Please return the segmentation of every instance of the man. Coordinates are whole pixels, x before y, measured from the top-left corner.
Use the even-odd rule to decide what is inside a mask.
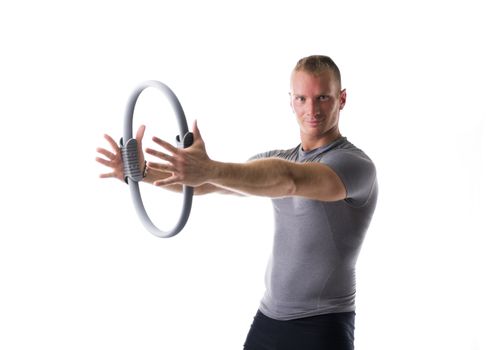
[[[377,191],[376,170],[370,158],[341,135],[338,125],[340,112],[346,103],[346,90],[341,88],[340,72],[335,63],[328,56],[310,56],[300,60],[292,71],[290,96],[292,109],[299,123],[301,144],[289,150],[276,150],[257,155],[245,163],[224,163],[210,159],[196,122],[193,127],[195,139],[193,145],[186,149],[179,149],[154,136],[153,141],[168,152],[146,148],[147,153],[165,162],[147,162],[145,181],[179,191],[183,184],[195,187],[197,194],[218,192],[271,197],[275,210],[275,231],[273,251],[266,273],[266,291],[243,348],[249,350],[273,349],[284,350],[353,349],[355,309],[355,266],[360,249],[376,205]],[[118,145],[106,135],[115,152],[98,149],[108,160],[98,158],[99,163],[112,167],[113,172],[101,176],[123,178]],[[142,126],[136,134],[140,145],[145,130]]]

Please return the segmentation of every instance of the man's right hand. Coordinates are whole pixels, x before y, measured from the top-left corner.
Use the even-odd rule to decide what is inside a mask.
[[[96,161],[108,167],[113,171],[106,173],[100,174],[100,178],[116,178],[124,181],[123,163],[122,159],[121,150],[119,146],[115,140],[110,136],[105,133],[104,138],[111,144],[111,150],[104,148],[97,148],[97,152],[106,157],[106,159],[100,157],[96,157]],[[143,125],[138,128],[136,135],[136,138],[138,146],[141,171],[145,170],[144,169],[145,160],[142,146],[142,141],[144,134],[145,130],[145,126]]]

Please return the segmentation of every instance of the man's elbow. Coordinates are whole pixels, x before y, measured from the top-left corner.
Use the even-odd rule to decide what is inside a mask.
[[[286,167],[286,171],[283,184],[283,194],[284,192],[286,197],[291,197],[299,195],[300,191],[303,187],[301,179],[292,168],[291,170],[290,167]]]

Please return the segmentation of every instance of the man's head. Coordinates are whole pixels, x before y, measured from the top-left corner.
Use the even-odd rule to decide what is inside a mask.
[[[302,142],[304,148],[311,148],[318,147],[332,141],[340,135],[338,127],[339,117],[339,113],[344,107],[346,100],[346,91],[341,89],[341,81],[340,72],[337,66],[332,59],[326,56],[315,55],[300,59],[293,70],[291,77],[291,90],[290,95],[291,99],[290,103],[299,123]]]
[[[330,57],[321,55],[313,55],[307,57],[301,58],[297,63],[293,70],[293,72],[303,71],[311,74],[316,76],[326,71],[331,71],[333,74],[333,78],[338,84],[339,90],[341,87],[341,76],[340,71],[338,67],[335,63]]]

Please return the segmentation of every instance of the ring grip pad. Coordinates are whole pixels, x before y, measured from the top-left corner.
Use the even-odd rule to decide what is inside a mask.
[[[143,174],[140,168],[139,158],[138,153],[138,145],[136,139],[131,138],[123,145],[123,139],[120,140],[121,148],[121,152],[123,164],[124,178],[125,182],[128,183],[128,178],[136,182],[143,180]]]

